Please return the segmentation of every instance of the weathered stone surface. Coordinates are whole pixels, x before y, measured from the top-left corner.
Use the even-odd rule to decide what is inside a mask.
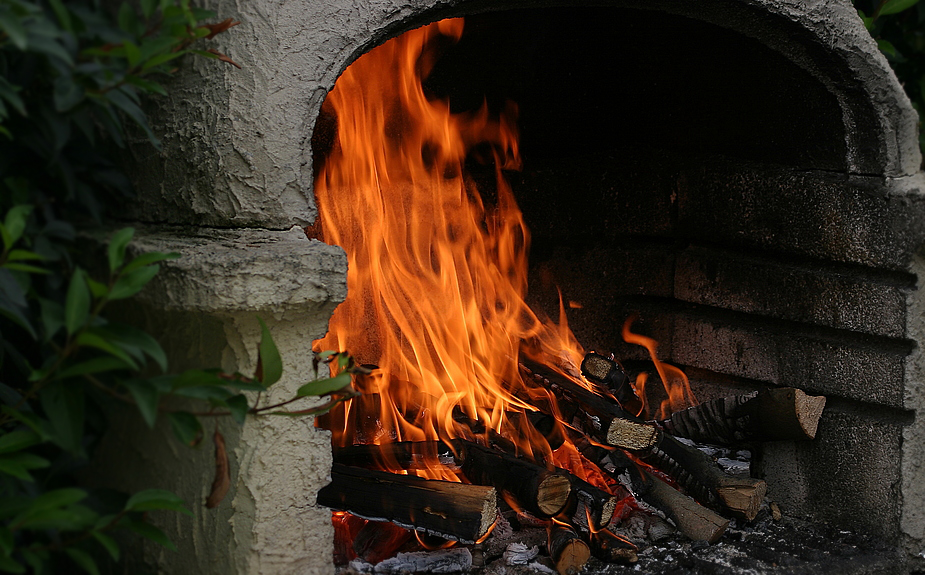
[[[164,417],[156,429],[150,432],[131,409],[118,409],[113,413],[115,429],[102,446],[91,478],[94,483],[124,489],[165,488],[183,496],[195,517],[176,514],[158,516],[154,519],[178,546],[178,554],[146,542],[141,552],[129,554],[129,567],[140,573],[153,568],[168,573],[332,574],[333,534],[329,510],[315,506],[315,493],[328,482],[331,459],[329,432],[315,429],[312,418],[250,416],[242,428],[228,418],[204,418],[206,439],[197,450],[177,444]],[[188,368],[219,367],[228,372],[254,373],[260,330],[257,317],[265,320],[280,351],[284,366],[283,378],[263,395],[262,406],[292,398],[299,386],[313,378],[311,344],[326,332],[329,315],[346,294],[346,259],[341,249],[307,239],[299,227],[287,232],[260,230],[155,230],[142,228],[128,252],[177,251],[183,256],[169,263],[130,305],[120,310],[123,319],[144,325],[164,346],[175,372]],[[210,441],[214,423],[224,433],[231,459],[232,489],[218,508],[204,509],[215,468]],[[287,406],[291,409],[305,408],[321,400],[308,398]]]
[[[679,256],[675,278],[675,294],[680,300],[758,315],[877,335],[904,338],[906,325],[906,294],[911,288],[911,280],[906,275],[893,277],[870,270],[866,274],[861,270],[849,270],[818,262],[790,262],[724,251],[690,247]]]

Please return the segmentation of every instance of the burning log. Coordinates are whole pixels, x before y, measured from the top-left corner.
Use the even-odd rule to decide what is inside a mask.
[[[646,423],[627,412],[618,405],[562,376],[556,374],[547,368],[527,360],[523,360],[520,366],[523,373],[528,377],[540,383],[555,395],[559,404],[559,410],[566,419],[603,443],[628,449],[638,450],[650,447],[655,443],[657,428],[652,424]],[[540,409],[546,411],[542,405],[535,405]]]
[[[492,485],[512,498],[517,505],[538,517],[551,517],[562,511],[569,499],[571,492],[571,483],[567,474],[560,470],[550,470],[513,455],[489,449],[465,440],[452,440],[452,445],[458,458],[462,460],[462,472],[471,482],[482,485]]]
[[[608,357],[592,352],[585,355],[581,365],[581,373],[586,379],[603,385],[617,400],[624,409],[633,413],[639,413],[642,409],[642,403],[621,365],[612,356]]]
[[[721,537],[728,525],[729,521],[673,488],[659,478],[643,471],[642,476],[645,486],[640,489],[642,499],[647,503],[664,512],[675,524],[681,532],[694,541],[706,541],[713,544]]]
[[[672,477],[698,500],[706,504],[720,505],[734,515],[750,521],[754,519],[758,512],[767,490],[767,485],[763,480],[747,477],[739,477],[731,476],[722,471],[710,457],[701,451],[683,443],[669,434],[658,431],[656,444],[646,450],[634,452],[643,461],[652,465]]]
[[[670,518],[684,535],[695,541],[716,542],[728,526],[729,521],[646,472],[642,470],[620,450],[608,450],[592,444],[579,436],[573,438],[576,446],[584,457],[595,463],[605,472],[631,489],[635,497],[656,508]]]
[[[610,523],[619,502],[619,498],[571,474],[570,477],[574,496],[561,515],[571,518],[569,522],[582,530],[592,532],[601,529]]]
[[[351,467],[335,463],[332,469],[332,482],[320,490],[317,497],[317,504],[376,521],[390,521],[400,526],[414,529],[463,543],[473,543],[487,534],[497,517],[496,490],[491,487],[425,479],[417,477]]]
[[[547,549],[557,571],[561,575],[573,575],[581,571],[591,554],[588,544],[568,525],[553,521],[547,529]]]
[[[605,529],[591,534],[590,539],[590,547],[592,555],[604,561],[614,563],[634,563],[638,561],[637,552],[637,547],[632,543],[623,538],[616,535]]]
[[[668,419],[658,422],[664,429],[674,435],[698,441],[732,444],[747,441],[800,440],[813,439],[826,401],[825,396],[810,396],[801,390],[793,388],[779,388],[743,395],[720,398],[674,413]]]
[[[653,423],[642,422],[605,398],[589,391],[565,377],[560,376],[541,366],[525,362],[521,368],[534,378],[544,383],[560,399],[560,409],[564,403],[578,413],[588,414],[582,427],[586,427],[588,421],[599,430],[607,425],[606,443],[634,452],[642,460],[658,468],[673,478],[698,500],[709,505],[720,505],[735,515],[750,521],[756,516],[767,490],[765,482],[759,479],[735,477],[725,474],[710,457],[697,449],[682,443],[669,434],[663,432]]]

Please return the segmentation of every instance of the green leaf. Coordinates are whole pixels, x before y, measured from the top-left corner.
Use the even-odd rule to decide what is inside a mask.
[[[113,300],[124,299],[132,296],[139,292],[159,271],[159,265],[151,265],[127,273],[123,272],[119,277],[110,292],[109,300]]]
[[[69,366],[54,375],[53,380],[62,380],[73,377],[119,370],[134,370],[135,368],[121,359],[114,357],[98,357],[80,363]]]
[[[84,421],[85,414],[84,409],[85,396],[82,388],[77,385],[66,385],[60,382],[54,382],[43,389],[40,395],[41,403],[47,418],[51,424],[54,442],[70,453],[77,454],[81,452],[82,448]]]
[[[879,12],[880,16],[895,14],[904,11],[918,3],[919,0],[888,0],[882,7]]]
[[[124,31],[132,35],[138,35],[138,29],[140,24],[131,2],[124,2],[121,6],[118,15],[118,23],[120,28]]]
[[[129,325],[118,323],[111,323],[104,327],[93,330],[127,352],[132,354],[140,359],[143,352],[158,363],[161,371],[167,371],[167,357],[158,341],[145,331]]]
[[[139,106],[132,99],[127,91],[134,90],[130,87],[122,86],[119,88],[106,92],[104,97],[111,103],[136,123],[145,133],[149,141],[158,149],[161,144],[151,129],[146,116]]]
[[[179,51],[155,56],[148,60],[142,67],[142,71],[146,71],[157,66],[164,64],[186,54],[186,50]]]
[[[130,355],[94,331],[88,331],[80,334],[76,339],[76,343],[83,346],[92,347],[108,353],[128,364],[134,370],[141,369],[136,362]]]
[[[257,374],[257,378],[265,387],[269,387],[279,381],[282,375],[282,362],[280,354],[264,321],[260,318],[257,318],[261,328],[261,338],[258,350],[258,363],[261,367],[261,373]]]
[[[0,412],[12,418],[26,426],[38,435],[42,441],[46,441],[51,438],[42,424],[44,422],[34,414],[15,409],[11,406],[5,405],[0,408]]]
[[[140,521],[126,522],[126,526],[132,531],[150,540],[155,542],[172,551],[176,551],[178,549],[161,530],[151,524]]]
[[[95,540],[101,544],[113,560],[117,562],[120,556],[120,549],[116,541],[107,535],[96,530],[95,530],[90,532]]]
[[[21,116],[27,116],[27,111],[24,103],[18,93],[19,87],[12,84],[4,77],[0,75],[0,99],[4,100],[14,107]]]
[[[92,295],[94,298],[101,299],[108,296],[109,291],[109,287],[106,285],[93,279],[88,276],[86,279],[87,283]]]
[[[151,252],[140,255],[135,258],[124,267],[122,271],[123,274],[129,273],[146,266],[166,260],[171,260],[179,258],[181,254],[174,252],[169,253]]]
[[[41,439],[37,433],[31,430],[23,430],[21,429],[6,433],[0,436],[0,454],[4,454],[19,451],[41,442]]]
[[[137,406],[149,428],[153,428],[157,419],[160,394],[156,387],[150,382],[138,379],[131,379],[123,382],[135,401]]]
[[[110,272],[114,273],[124,262],[125,251],[128,244],[133,237],[135,232],[134,228],[126,227],[115,232],[109,242],[107,253]]]
[[[22,51],[26,50],[28,45],[27,40],[27,34],[25,29],[20,21],[18,16],[12,13],[8,10],[4,10],[0,9],[0,30],[5,32],[16,48]]]
[[[297,391],[296,395],[300,397],[325,395],[344,388],[351,384],[351,375],[347,372],[342,372],[335,377],[312,381],[300,387]]]
[[[87,553],[81,550],[71,547],[65,548],[66,553],[71,559],[75,563],[85,571],[91,575],[99,575],[99,571],[93,558]]]
[[[3,266],[8,269],[28,273],[42,274],[46,275],[51,273],[49,270],[35,266],[19,263],[14,262],[12,263],[8,263]]]
[[[76,488],[63,488],[47,492],[35,498],[29,508],[22,515],[27,518],[33,513],[37,513],[49,509],[61,508],[68,507],[85,499],[88,495],[85,490]]]
[[[127,83],[137,87],[147,93],[151,93],[165,96],[168,94],[161,84],[133,75],[127,75],[124,79]]]
[[[48,0],[62,28],[70,32],[73,32],[73,25],[68,11],[61,0]]]
[[[72,275],[66,296],[65,303],[65,326],[69,335],[73,334],[81,328],[85,324],[89,317],[90,311],[90,293],[84,277],[85,272],[78,268]]]
[[[185,502],[178,496],[170,491],[157,489],[149,489],[135,494],[126,502],[124,510],[128,511],[173,510],[190,516],[194,516],[185,506]]]
[[[249,408],[249,404],[247,398],[243,394],[239,394],[225,400],[224,403],[228,408],[234,420],[242,426],[245,422]]]
[[[878,47],[883,53],[890,56],[895,57],[897,52],[895,46],[890,42],[886,40],[882,39],[877,40]]]
[[[13,244],[18,241],[25,229],[27,220],[33,209],[32,205],[19,205],[10,209],[7,213],[4,222],[4,226],[9,237],[9,244],[5,243],[8,238],[4,237],[4,246],[7,250],[11,249]]]
[[[232,397],[233,393],[223,387],[211,385],[213,386],[192,386],[182,387],[176,390],[173,394],[184,397],[207,400],[215,400],[224,403],[225,400]]]
[[[197,417],[187,412],[173,412],[168,414],[173,432],[180,442],[188,446],[193,446],[198,445],[202,438],[202,427]]]
[[[50,464],[47,460],[33,454],[25,453],[16,453],[0,456],[0,472],[7,474],[26,481],[34,481],[28,471],[32,469],[36,469],[47,468]]]
[[[40,306],[40,314],[42,323],[45,331],[44,335],[46,342],[50,340],[64,324],[64,307],[58,302],[42,298],[38,298]]]
[[[44,256],[27,250],[16,249],[9,252],[7,256],[7,261],[43,261],[47,259]]]
[[[125,51],[125,55],[130,68],[133,68],[137,65],[141,58],[141,52],[137,45],[127,40],[123,42],[123,44]]]

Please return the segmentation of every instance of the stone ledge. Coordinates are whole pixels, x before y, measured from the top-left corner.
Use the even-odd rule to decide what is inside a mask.
[[[315,311],[328,306],[332,308],[346,297],[346,256],[341,248],[308,239],[300,228],[294,227],[287,231],[256,229],[187,229],[144,227],[138,230],[128,250],[134,254],[155,251],[180,253],[183,257],[163,263],[163,269],[139,295],[144,302],[156,309],[198,311],[223,315],[247,311],[264,311],[279,314],[296,309],[301,312]]]

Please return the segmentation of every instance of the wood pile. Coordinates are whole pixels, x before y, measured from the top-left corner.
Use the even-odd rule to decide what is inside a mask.
[[[511,441],[472,422],[473,437],[437,441],[370,443],[335,448],[332,482],[318,493],[317,503],[335,510],[337,538],[335,561],[342,564],[354,556],[380,565],[386,558],[393,563],[375,572],[434,570],[433,564],[455,565],[465,572],[478,560],[463,544],[475,551],[510,509],[546,527],[545,547],[554,570],[563,575],[578,573],[592,555],[608,562],[635,562],[636,546],[608,529],[623,501],[658,510],[691,540],[714,543],[723,535],[731,517],[753,521],[764,499],[767,485],[760,479],[730,475],[688,440],[724,445],[813,438],[826,400],[789,387],[717,399],[674,413],[668,419],[647,421],[635,416],[641,404],[618,361],[591,352],[581,366],[586,386],[548,367],[523,358],[520,365],[521,379],[510,392],[537,410],[521,416],[546,437],[554,451],[567,440],[607,481],[598,486],[554,465],[536,451],[529,457],[518,455]],[[346,410],[319,418],[321,427],[370,422],[377,410],[352,409],[350,422],[340,421]],[[413,535],[429,547],[456,546],[433,554],[431,560],[408,552],[393,556]],[[435,461],[467,483],[420,478],[413,471],[433,467]],[[370,393],[353,401],[377,407],[379,399]]]

